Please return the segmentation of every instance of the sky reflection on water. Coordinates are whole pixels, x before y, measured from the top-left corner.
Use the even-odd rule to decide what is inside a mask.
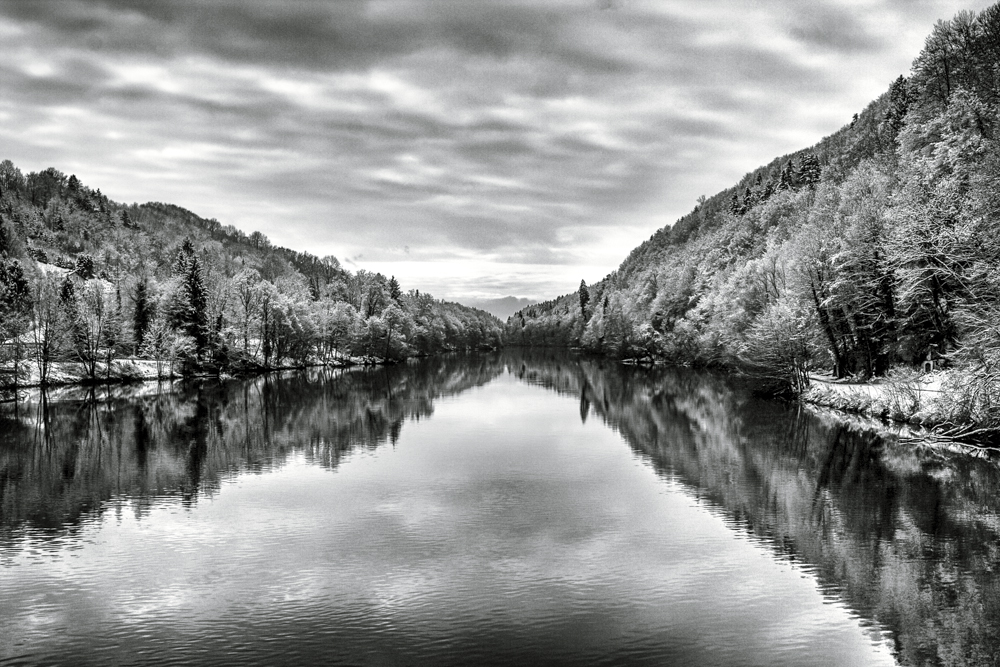
[[[547,355],[439,360],[398,368],[209,385],[112,403],[64,403],[48,405],[44,435],[29,409],[0,448],[4,481],[0,520],[0,660],[29,662],[215,664],[288,662],[373,664],[546,662],[552,664],[868,665],[902,663],[965,664],[995,647],[980,625],[998,608],[992,579],[976,568],[993,554],[994,507],[980,493],[995,488],[996,473],[988,463],[927,461],[777,404],[763,403],[721,379],[662,370],[646,371]],[[926,516],[927,494],[936,494],[936,518]],[[962,594],[947,598],[948,583]]]

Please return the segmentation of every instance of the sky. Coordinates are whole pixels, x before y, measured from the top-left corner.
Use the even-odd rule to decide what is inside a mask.
[[[772,158],[809,146],[842,126],[909,68],[936,20],[992,4],[981,0],[280,0],[0,0],[0,159],[10,159],[25,172],[54,167],[122,202],[166,201],[249,232],[260,230],[275,243],[319,256],[335,255],[345,267],[394,274],[404,286],[469,303],[509,296],[534,300],[552,298],[607,275],[636,245],[692,209],[699,195],[712,195]]]

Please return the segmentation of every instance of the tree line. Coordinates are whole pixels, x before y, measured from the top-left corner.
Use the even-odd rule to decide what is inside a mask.
[[[168,204],[122,205],[53,168],[25,175],[6,159],[0,163],[0,371],[8,385],[31,379],[43,385],[53,380],[52,369],[65,361],[80,364],[85,378],[100,379],[120,358],[154,360],[161,375],[253,370],[360,358],[383,362],[459,349],[497,348],[501,343],[502,324],[488,313],[437,299],[418,290],[403,291],[396,278],[363,270],[347,272],[334,257],[321,258],[275,246],[260,232],[249,234]]]

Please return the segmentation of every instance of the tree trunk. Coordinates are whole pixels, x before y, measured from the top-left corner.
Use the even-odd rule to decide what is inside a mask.
[[[832,329],[828,313],[822,306],[814,285],[810,288],[816,310],[823,329],[828,339],[835,362],[835,375],[838,379],[844,377],[844,358],[837,344],[835,335]]]

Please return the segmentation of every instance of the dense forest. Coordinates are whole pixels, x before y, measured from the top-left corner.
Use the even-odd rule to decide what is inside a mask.
[[[7,371],[1,381],[10,385],[29,377],[42,385],[52,381],[52,366],[69,362],[80,366],[83,378],[97,379],[111,368],[111,360],[125,358],[155,360],[159,374],[245,370],[328,362],[349,357],[383,361],[460,349],[496,348],[501,343],[502,323],[491,315],[414,290],[404,292],[395,278],[362,270],[348,272],[332,257],[321,258],[272,245],[260,231],[249,234],[168,204],[122,205],[53,168],[25,175],[7,159],[0,164],[0,370]]]
[[[633,250],[619,268],[601,281],[554,300],[525,308],[507,321],[508,344],[575,346],[613,356],[755,369],[788,387],[800,388],[814,369],[865,379],[920,366],[925,360],[947,365],[968,417],[1000,419],[1000,329],[1000,146],[996,136],[1000,107],[1000,4],[979,13],[963,12],[949,21],[938,21],[907,77],[899,77],[886,92],[835,133],[809,148],[780,158],[746,175],[736,186],[699,201],[695,209]]]

